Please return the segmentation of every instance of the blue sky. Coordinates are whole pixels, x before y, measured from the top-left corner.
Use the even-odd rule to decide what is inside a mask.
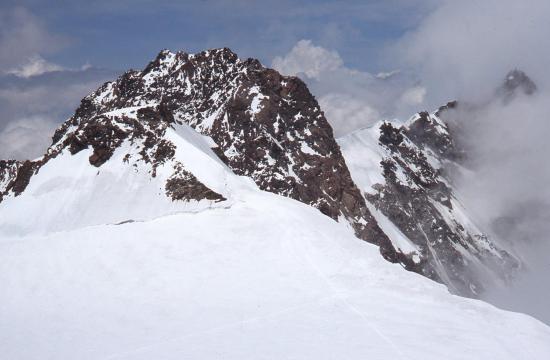
[[[133,1],[57,1],[10,0],[2,2],[1,11],[9,11],[16,7],[25,9],[39,21],[45,30],[57,38],[55,44],[56,50],[44,55],[48,60],[70,67],[76,67],[87,62],[99,67],[118,68],[141,67],[162,48],[193,52],[207,48],[228,46],[244,57],[255,57],[268,64],[274,56],[284,54],[300,39],[309,39],[321,46],[337,50],[349,65],[359,69],[375,71],[386,67],[378,55],[383,47],[416,26],[426,13],[434,8],[434,1],[408,0],[337,1],[333,0],[282,1],[216,0],[162,1],[137,0]]]

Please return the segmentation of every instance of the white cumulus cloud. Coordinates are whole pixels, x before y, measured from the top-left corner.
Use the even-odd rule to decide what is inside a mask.
[[[342,94],[328,94],[320,98],[319,103],[321,107],[325,112],[326,117],[339,125],[336,129],[338,135],[346,134],[365,126],[369,125],[381,119],[380,113],[375,109],[368,105],[368,103],[359,99]]]
[[[291,50],[289,53],[284,56],[275,57],[272,64],[274,68],[286,75],[296,75],[303,73],[308,77],[318,79],[321,74],[328,71],[332,71],[343,67],[343,61],[337,52],[326,49],[322,47],[313,45],[310,40],[300,40]]]
[[[29,57],[26,62],[21,65],[17,67],[7,71],[8,74],[12,74],[23,78],[27,78],[39,75],[50,72],[63,70],[64,68],[56,64],[47,61],[39,55],[34,55]]]
[[[376,75],[347,67],[337,52],[315,45],[310,40],[301,40],[286,55],[276,57],[271,65],[280,72],[286,75],[298,75],[307,83],[311,91],[318,99],[321,106],[334,130],[336,137],[342,136],[350,132],[369,125],[384,118],[392,118],[402,115],[407,117],[413,112],[423,110],[423,103],[426,93],[426,89],[416,85],[398,70],[383,72]]]
[[[21,7],[16,7],[9,9],[0,9],[0,71],[7,71],[21,65],[26,59],[37,54],[42,54],[51,53],[57,51],[67,43],[67,38],[50,32],[48,30],[41,20],[26,9]]]
[[[424,103],[427,91],[425,87],[421,86],[416,86],[406,90],[402,95],[400,99],[404,104],[414,106],[418,106]]]

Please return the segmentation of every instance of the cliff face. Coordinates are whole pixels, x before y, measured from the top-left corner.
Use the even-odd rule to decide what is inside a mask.
[[[484,290],[484,282],[509,276],[519,265],[518,260],[504,250],[499,248],[477,227],[458,197],[447,169],[460,167],[466,155],[454,139],[454,135],[440,115],[454,108],[457,103],[451,102],[434,113],[420,112],[403,125],[390,122],[380,122],[371,128],[358,131],[339,140],[354,179],[364,193],[368,205],[378,222],[389,224],[389,230],[382,226],[385,232],[397,232],[399,236],[390,236],[390,240],[402,237],[401,243],[394,241],[394,247],[399,247],[412,258],[418,259],[417,271],[432,279],[445,283],[453,292],[475,297]],[[378,168],[380,176],[367,176],[375,172]]]
[[[174,162],[174,173],[166,191],[184,198],[178,186],[188,182],[189,175],[182,175],[182,166],[174,158],[174,145],[165,135],[167,129],[185,124],[212,140],[211,148],[224,163],[236,174],[250,177],[260,189],[295,199],[317,208],[324,214],[336,220],[342,219],[350,223],[360,238],[379,245],[385,257],[396,262],[399,257],[366,208],[364,199],[352,180],[330,126],[315,99],[301,80],[295,77],[285,77],[273,70],[265,68],[255,59],[241,60],[227,48],[192,54],[163,51],[142,71],[128,71],[115,81],[104,84],[100,89],[83,99],[75,114],[57,130],[44,161],[54,158],[66,148],[73,154],[89,148],[94,149],[89,161],[92,166],[101,167],[126,140],[135,145],[135,154],[128,153],[127,161],[139,161],[149,164],[151,175],[156,176],[156,167],[167,162]]]

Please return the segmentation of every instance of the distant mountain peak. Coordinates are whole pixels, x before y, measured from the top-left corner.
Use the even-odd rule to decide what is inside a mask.
[[[519,94],[530,95],[534,94],[537,91],[537,87],[533,80],[524,72],[518,69],[514,69],[508,72],[501,86],[497,90],[497,94],[502,97],[504,101],[509,101],[517,95]]]

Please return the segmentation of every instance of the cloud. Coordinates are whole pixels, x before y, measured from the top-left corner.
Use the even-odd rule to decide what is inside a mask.
[[[47,54],[55,52],[68,44],[68,37],[50,33],[41,20],[24,8],[20,7],[16,7],[11,9],[4,9],[0,8],[0,71],[6,71],[19,66],[28,59],[39,54]]]
[[[272,61],[272,66],[283,74],[299,76],[307,83],[311,91],[318,99],[320,104],[333,128],[337,137],[341,136],[385,118],[393,118],[404,115],[408,116],[422,107],[426,93],[426,89],[416,84],[414,78],[398,70],[388,71],[376,75],[347,67],[338,52],[315,45],[309,40],[300,40],[286,55],[277,57]]]
[[[338,124],[336,131],[337,135],[347,134],[362,127],[376,122],[381,119],[380,113],[363,101],[357,99],[343,94],[328,94],[320,98],[319,103],[321,107],[324,111],[327,119],[331,119],[332,122]]]
[[[385,80],[390,78],[400,73],[400,70],[392,70],[394,71],[384,72],[380,72],[374,76],[379,79],[384,80]]]
[[[18,67],[12,69],[5,72],[19,77],[26,78],[43,74],[48,72],[59,71],[64,70],[64,68],[56,64],[51,63],[47,61],[37,54],[28,58],[27,62]]]
[[[0,154],[3,154],[2,158],[15,159],[24,159],[38,157],[50,144],[50,138],[57,125],[56,122],[50,119],[38,117],[32,117],[15,120],[9,123],[0,133]]]
[[[68,44],[68,37],[51,33],[42,20],[23,7],[4,8],[0,7],[0,159],[8,158],[23,159],[39,157],[49,144],[55,128],[72,113],[84,96],[115,75],[112,71],[101,70],[86,64],[80,69],[69,69],[45,60],[43,54],[54,54]]]
[[[427,91],[425,87],[421,86],[416,86],[406,90],[400,97],[400,101],[405,104],[412,106],[420,106],[424,103]]]
[[[326,49],[322,47],[313,45],[310,40],[300,40],[291,50],[288,54],[283,57],[275,57],[272,63],[273,67],[284,74],[293,75],[297,75],[303,73],[306,77],[318,80],[320,75],[324,72],[336,70],[343,67],[343,61],[337,52]]]
[[[547,163],[550,152],[550,104],[550,74],[547,70],[550,59],[550,49],[548,45],[550,2],[543,0],[490,0],[482,1],[467,0],[463,1],[445,1],[416,27],[390,48],[386,58],[396,66],[418,73],[426,90],[426,101],[433,109],[449,100],[458,99],[464,106],[462,111],[454,114],[457,130],[469,155],[468,167],[473,171],[470,175],[455,179],[467,208],[494,239],[513,251],[524,260],[525,270],[513,282],[504,287],[494,286],[485,295],[487,300],[503,307],[528,313],[550,323],[550,310],[547,305],[541,306],[541,300],[550,298],[548,253],[550,247],[550,168]],[[496,89],[505,79],[507,72],[515,68],[523,69],[535,82],[540,91],[533,96],[518,95],[511,102],[496,98]]]
[[[495,86],[509,70],[518,67],[535,77],[534,80],[541,85],[549,82],[550,76],[546,68],[550,58],[550,49],[547,36],[550,32],[550,23],[547,18],[550,13],[550,2],[543,0],[528,0],[524,1],[506,0],[492,0],[478,1],[474,0],[456,1],[446,0],[434,11],[423,20],[417,28],[407,34],[395,44],[391,48],[387,55],[387,60],[399,67],[411,68],[421,77],[429,92],[434,92],[430,99],[433,107],[453,98],[478,98],[491,96]]]
[[[84,70],[60,70],[52,72],[46,72],[28,77],[20,77],[13,75],[0,76],[0,159],[13,158],[21,160],[40,156],[50,143],[54,128],[71,115],[78,105],[81,99],[95,89],[102,83],[115,77],[115,72],[93,68],[88,68]]]
[[[541,301],[550,297],[550,284],[547,278],[550,267],[548,256],[550,249],[550,170],[548,163],[550,144],[547,137],[550,132],[550,106],[547,100],[550,94],[546,92],[531,96],[521,95],[505,105],[500,99],[459,115],[465,144],[470,158],[468,166],[474,172],[456,180],[467,207],[476,214],[476,218],[495,240],[518,255],[523,260],[524,269],[513,282],[503,287],[497,284],[484,295],[486,299],[501,307],[528,313],[550,324],[550,310],[546,305],[542,306]]]

